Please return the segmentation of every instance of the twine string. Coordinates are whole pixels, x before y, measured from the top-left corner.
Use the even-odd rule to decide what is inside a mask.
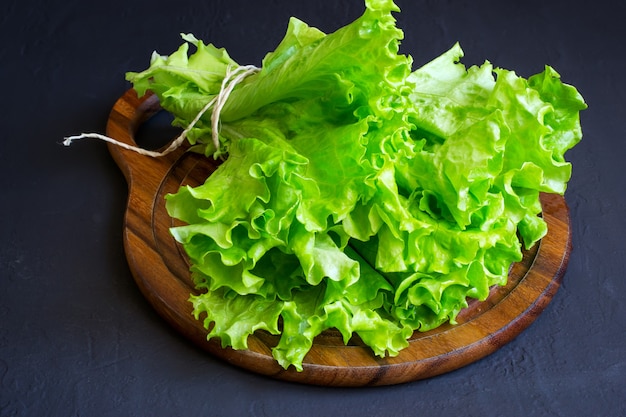
[[[219,129],[220,115],[223,108],[234,88],[247,77],[261,70],[251,64],[246,66],[239,66],[235,68],[229,67],[221,84],[219,93],[214,97],[202,108],[191,122],[171,144],[164,151],[153,151],[119,141],[108,136],[96,133],[84,133],[64,138],[62,144],[69,147],[73,141],[88,138],[99,139],[115,145],[125,149],[133,151],[142,155],[153,157],[160,157],[169,154],[181,146],[187,137],[187,134],[193,129],[200,119],[208,110],[212,108],[211,121],[212,141],[216,150],[219,150]]]

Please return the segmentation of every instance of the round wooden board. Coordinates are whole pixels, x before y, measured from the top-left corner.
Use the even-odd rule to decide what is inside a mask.
[[[571,248],[571,240],[568,208],[562,196],[542,195],[543,215],[548,225],[548,235],[530,251],[525,251],[523,260],[512,266],[507,286],[493,288],[487,301],[473,302],[458,316],[458,325],[444,325],[432,331],[413,334],[408,347],[395,357],[378,358],[368,348],[355,339],[345,346],[338,332],[328,331],[317,337],[311,350],[304,359],[303,371],[285,370],[271,357],[271,347],[277,343],[277,337],[264,332],[257,332],[249,338],[249,349],[237,351],[229,348],[222,348],[219,340],[206,340],[207,330],[193,317],[189,294],[196,292],[190,278],[189,265],[184,253],[168,232],[174,223],[165,210],[164,195],[177,191],[182,184],[199,185],[217,167],[217,163],[181,148],[163,157],[155,158],[141,155],[114,145],[109,145],[110,152],[127,179],[129,192],[124,228],[124,244],[129,266],[140,290],[162,317],[183,335],[213,355],[236,366],[278,379],[325,386],[367,386],[396,384],[427,378],[457,369],[485,357],[510,341],[531,324],[544,309],[557,291],[566,268]],[[132,88],[118,100],[111,111],[106,133],[115,139],[135,145],[135,134],[139,126],[160,110],[158,99],[150,93],[140,99]]]

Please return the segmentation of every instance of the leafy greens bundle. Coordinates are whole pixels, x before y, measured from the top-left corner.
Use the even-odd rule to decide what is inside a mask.
[[[285,369],[292,365],[299,371],[316,335],[329,328],[337,328],[346,343],[356,334],[379,356],[398,354],[414,331],[425,331],[454,320],[469,298],[485,300],[492,285],[505,285],[511,263],[521,260],[522,246],[531,247],[548,232],[541,216],[540,192],[564,193],[572,168],[563,155],[582,138],[578,112],[587,106],[575,88],[562,82],[552,67],[527,79],[488,63],[467,68],[459,62],[463,55],[459,44],[419,69],[412,70],[412,57],[398,53],[403,34],[391,13],[400,11],[391,0],[368,0],[362,17],[328,35],[292,17],[284,38],[273,52],[266,54],[260,70],[237,85],[220,113],[219,149],[213,145],[210,115],[203,116],[187,136],[194,148],[209,157],[228,156],[218,169],[199,187],[184,186],[166,200],[168,213],[186,224],[172,229],[173,236],[184,246],[192,265],[192,277],[201,294],[190,296],[196,318],[204,320],[208,335],[235,349],[246,349],[248,336],[260,329],[281,336],[272,354]],[[141,96],[149,89],[158,95],[162,107],[174,115],[174,124],[184,128],[220,90],[228,68],[239,66],[226,51],[184,34],[185,43],[168,57],[154,53],[148,70],[126,75]]]

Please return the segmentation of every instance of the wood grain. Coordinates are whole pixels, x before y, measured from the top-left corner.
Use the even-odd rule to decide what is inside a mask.
[[[481,303],[473,301],[459,316],[457,325],[444,325],[432,331],[413,334],[408,347],[396,357],[378,358],[356,338],[344,345],[338,331],[326,331],[316,339],[313,347],[305,358],[303,371],[284,370],[271,357],[271,347],[277,343],[278,338],[260,330],[249,338],[249,349],[238,351],[221,347],[219,340],[206,340],[206,332],[201,323],[193,318],[189,295],[195,291],[190,278],[188,261],[179,246],[170,235],[169,228],[175,224],[165,210],[164,195],[177,191],[181,184],[199,185],[217,167],[216,163],[202,156],[187,152],[182,148],[161,158],[151,158],[109,144],[109,150],[128,182],[129,192],[124,222],[124,245],[130,269],[142,293],[164,319],[184,336],[216,357],[241,368],[278,379],[302,383],[329,386],[368,386],[397,384],[426,378],[452,371],[487,356],[513,339],[533,322],[549,303],[558,289],[569,258],[571,239],[568,208],[562,196],[542,195],[543,215],[548,225],[548,235],[531,250],[524,252],[524,260],[512,266],[507,286],[493,288],[487,300]],[[107,127],[107,135],[133,145],[137,128],[160,109],[157,97],[148,94],[140,99],[131,88],[116,102],[111,112]]]

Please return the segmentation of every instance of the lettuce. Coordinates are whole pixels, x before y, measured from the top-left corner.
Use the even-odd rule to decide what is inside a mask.
[[[547,65],[543,72],[527,79],[487,63],[467,68],[459,62],[464,53],[458,44],[426,65],[413,70],[411,57],[398,52],[403,35],[391,13],[400,11],[391,0],[368,0],[362,17],[328,35],[292,17],[285,36],[275,50],[264,57],[260,71],[244,79],[233,91],[220,114],[219,149],[213,146],[210,115],[203,115],[187,136],[194,149],[210,157],[226,157],[217,170],[199,187],[184,186],[165,201],[169,214],[185,223],[170,231],[185,248],[198,294],[190,297],[196,319],[203,320],[210,338],[219,338],[223,345],[245,350],[248,336],[260,329],[281,336],[272,353],[281,366],[299,369],[316,336],[328,328],[338,329],[346,343],[356,335],[379,356],[399,354],[414,331],[425,331],[454,320],[469,298],[485,300],[492,285],[505,285],[511,263],[521,260],[523,246],[531,247],[547,233],[540,214],[539,192],[564,193],[572,168],[563,155],[582,138],[578,113],[587,106],[575,88],[561,82],[559,74]],[[149,90],[157,94],[164,109],[174,114],[174,124],[186,128],[208,101],[217,95],[229,67],[238,65],[225,50],[183,34],[184,44],[168,57],[153,53],[150,67],[142,72],[129,72],[126,76],[140,95]]]

